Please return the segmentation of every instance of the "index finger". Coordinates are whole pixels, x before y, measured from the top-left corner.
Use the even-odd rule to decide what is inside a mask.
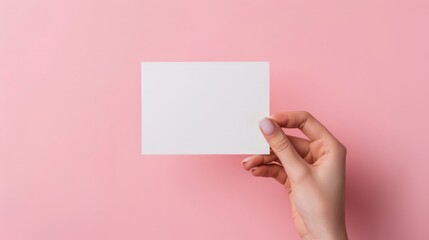
[[[331,134],[327,128],[323,126],[320,122],[309,113],[304,111],[292,111],[290,112],[284,112],[273,114],[269,117],[273,120],[278,123],[280,127],[287,128],[297,128],[301,130],[312,142],[319,139],[335,139],[335,137]]]

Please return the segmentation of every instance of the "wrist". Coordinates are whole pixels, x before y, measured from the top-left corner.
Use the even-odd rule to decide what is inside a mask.
[[[301,237],[302,240],[348,240],[347,232],[345,228],[346,227],[342,228],[338,228],[334,230],[330,231],[325,231],[318,234],[313,234],[309,233]]]
[[[322,240],[348,240],[348,238],[347,233],[345,228],[341,228],[343,229],[339,229],[336,231],[328,234],[324,237],[319,239]]]

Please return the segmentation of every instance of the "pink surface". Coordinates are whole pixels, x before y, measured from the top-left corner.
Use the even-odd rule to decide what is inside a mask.
[[[273,180],[255,178],[241,168],[240,161],[244,156],[140,156],[140,61],[227,61],[266,60],[271,62],[271,112],[291,110],[309,110],[348,146],[347,187],[347,221],[350,239],[426,239],[429,234],[427,223],[429,215],[429,162],[427,157],[429,104],[428,90],[429,68],[429,1],[276,1],[272,0],[256,1],[233,0],[143,1],[24,1],[2,0],[0,8],[0,240],[36,239],[298,239],[290,218],[289,205],[285,191]]]

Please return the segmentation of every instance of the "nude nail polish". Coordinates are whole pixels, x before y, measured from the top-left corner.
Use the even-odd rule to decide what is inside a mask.
[[[275,129],[275,126],[271,119],[270,119],[266,117],[260,121],[259,124],[259,125],[261,129],[264,134],[269,135],[273,133]]]

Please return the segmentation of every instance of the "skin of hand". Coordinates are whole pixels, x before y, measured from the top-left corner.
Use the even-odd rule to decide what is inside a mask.
[[[291,203],[293,221],[301,239],[348,239],[346,230],[344,201],[345,187],[345,167],[346,149],[320,122],[307,112],[284,112],[271,115],[270,118],[265,118],[259,122],[259,126],[264,136],[271,148],[271,153],[267,155],[255,155],[247,158],[242,161],[243,168],[251,172],[253,176],[266,177],[272,177],[285,187]],[[308,140],[285,134],[282,128],[298,128],[305,134]]]

